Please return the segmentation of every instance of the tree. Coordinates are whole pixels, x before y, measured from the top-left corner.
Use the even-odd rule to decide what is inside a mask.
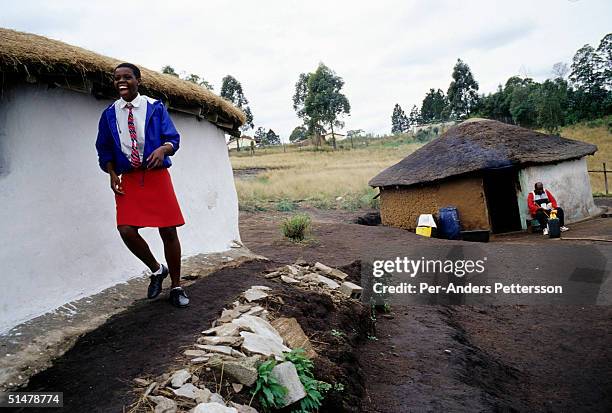
[[[418,125],[422,123],[422,119],[420,111],[417,107],[416,105],[413,105],[408,118],[408,123],[409,127]]]
[[[245,113],[246,117],[245,123],[241,128],[243,132],[248,130],[254,128],[253,117],[252,112],[248,104],[249,103],[243,92],[240,82],[231,75],[227,75],[222,80],[220,95],[231,102]]]
[[[553,79],[565,79],[565,78],[568,74],[570,69],[569,68],[567,64],[563,62],[558,62],[553,65],[552,69],[552,73]]]
[[[559,78],[554,80],[547,80],[539,86],[535,96],[535,102],[537,113],[537,121],[538,125],[550,133],[554,133],[558,132],[560,126],[564,125],[565,116],[565,112],[567,108],[567,84],[563,79]]]
[[[506,100],[509,104],[509,110],[513,120],[517,125],[525,127],[532,127],[537,125],[537,110],[535,104],[535,99],[538,86],[531,78],[522,78],[515,76],[508,79],[505,89]]]
[[[476,105],[478,98],[478,93],[479,85],[475,80],[469,66],[459,58],[453,69],[452,77],[453,79],[449,86],[447,94],[451,116],[461,119],[468,117],[472,109]]]
[[[480,97],[476,109],[475,107],[476,116],[492,119],[507,123],[514,123],[509,108],[510,100],[506,99],[505,92],[501,85],[498,85],[497,91],[488,95],[484,95]]]
[[[180,77],[179,76],[178,72],[177,74],[174,68],[168,65],[167,65],[162,68],[162,73],[171,75],[176,77]]]
[[[431,89],[426,95],[422,103],[421,110],[421,115],[423,122],[427,123],[432,122],[440,121],[444,120],[445,110],[447,106],[447,102],[444,93],[441,89],[433,90],[435,89]]]
[[[209,90],[213,90],[213,85],[207,81],[196,74],[190,74],[183,79],[185,80],[203,87]]]
[[[330,127],[332,135],[334,132],[334,127],[342,127],[344,124],[338,118],[343,115],[350,115],[350,105],[348,100],[341,90],[344,85],[343,79],[335,74],[333,71],[321,62],[315,72],[311,73],[303,73],[299,75],[299,79],[295,86],[296,91],[293,97],[293,106],[298,116],[303,119],[309,130],[314,132],[318,138],[320,130],[324,125]],[[332,145],[336,148],[335,138],[332,138]],[[316,139],[319,143],[320,138]]]
[[[266,141],[266,132],[264,128],[262,127],[258,127],[254,135],[255,142],[259,145],[265,145]]]
[[[604,87],[603,60],[600,54],[596,52],[592,46],[586,44],[576,52],[574,56],[571,71],[570,78],[575,85],[588,93],[593,93],[597,92]]]
[[[399,104],[396,104],[393,111],[391,119],[392,126],[391,131],[394,134],[407,132],[409,129],[409,124],[408,119],[405,113]]]
[[[350,140],[351,144],[351,148],[354,148],[354,145],[353,138],[357,137],[362,135],[364,131],[361,129],[357,129],[355,130],[351,130],[347,131],[347,136]]]
[[[602,64],[602,72],[604,80],[604,84],[609,92],[612,88],[612,32],[603,37],[597,49],[597,53],[599,54]]]
[[[300,142],[306,139],[307,139],[308,133],[307,129],[303,126],[296,126],[292,132],[289,137],[289,141],[293,143]]]
[[[268,145],[280,145],[281,143],[279,135],[278,135],[271,129],[269,129],[267,133],[265,135],[265,144]]]

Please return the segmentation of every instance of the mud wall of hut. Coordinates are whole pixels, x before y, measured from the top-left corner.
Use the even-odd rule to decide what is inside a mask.
[[[600,211],[594,204],[588,171],[585,157],[580,159],[567,161],[556,164],[537,165],[525,168],[519,171],[520,190],[516,192],[519,203],[522,226],[526,228],[526,219],[529,215],[527,204],[527,196],[534,188],[535,182],[542,182],[545,188],[549,190],[557,201],[560,207],[564,210],[566,223],[570,223],[597,215]]]
[[[407,229],[415,229],[419,214],[437,214],[440,208],[450,206],[457,206],[463,230],[484,229],[490,229],[488,214],[483,187],[483,183],[481,177],[469,177],[445,181],[421,187],[386,188],[381,191],[380,207],[382,224]]]

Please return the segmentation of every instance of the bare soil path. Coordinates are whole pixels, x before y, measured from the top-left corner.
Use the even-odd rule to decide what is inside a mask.
[[[393,305],[391,314],[378,317],[377,339],[367,343],[360,352],[360,363],[365,382],[366,392],[361,405],[362,411],[381,412],[549,411],[612,412],[612,307],[600,305],[571,306],[567,305],[513,305],[454,306],[436,305]],[[241,233],[244,244],[255,252],[281,262],[291,262],[300,257],[310,261],[319,261],[338,266],[378,254],[382,256],[402,255],[408,246],[417,243],[433,248],[449,245],[447,241],[424,239],[406,231],[379,226],[365,226],[352,223],[357,213],[309,210],[313,218],[313,239],[302,244],[294,244],[281,238],[279,227],[285,213],[242,213],[241,218]],[[599,276],[609,283],[612,249],[603,244],[548,240],[538,235],[523,234],[476,246],[501,260],[497,270],[512,280],[521,280],[527,268],[534,270],[542,256],[554,254],[559,257],[559,268],[569,264],[562,259],[591,251],[593,245],[596,252],[587,262],[600,260]],[[599,235],[612,234],[612,219],[601,219],[573,226],[571,231]]]

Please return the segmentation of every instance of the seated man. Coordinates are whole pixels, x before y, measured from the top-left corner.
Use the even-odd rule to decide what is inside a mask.
[[[531,216],[539,221],[542,228],[544,228],[544,235],[548,235],[547,225],[551,210],[555,209],[557,212],[557,217],[559,220],[560,228],[563,232],[570,229],[564,225],[564,212],[558,205],[552,194],[544,188],[542,183],[539,182],[535,184],[534,192],[529,193],[527,203],[528,201],[528,206]]]

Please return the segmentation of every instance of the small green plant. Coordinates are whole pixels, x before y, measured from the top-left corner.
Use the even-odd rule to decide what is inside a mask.
[[[272,359],[262,363],[258,368],[258,377],[253,391],[251,401],[256,395],[260,404],[264,411],[269,411],[272,409],[279,409],[283,405],[284,397],[287,393],[287,389],[278,383],[278,382],[275,378],[271,376],[272,369],[276,366],[276,360]]]
[[[282,224],[282,231],[285,237],[293,241],[300,241],[304,240],[305,236],[308,231],[310,227],[311,221],[310,216],[303,214],[296,214],[291,217],[284,220]]]
[[[284,212],[290,212],[295,210],[296,208],[296,203],[289,199],[284,198],[277,202],[276,207],[277,211]]]
[[[344,337],[345,335],[345,333],[341,331],[334,329],[332,329],[331,332],[332,336],[335,337]]]
[[[300,400],[299,408],[292,411],[292,413],[308,413],[317,411],[320,407],[325,393],[332,388],[331,384],[321,381],[315,379],[312,372],[314,364],[305,354],[304,349],[298,348],[284,354],[285,361],[291,361],[295,366],[300,380],[304,387],[306,394],[304,398]]]

